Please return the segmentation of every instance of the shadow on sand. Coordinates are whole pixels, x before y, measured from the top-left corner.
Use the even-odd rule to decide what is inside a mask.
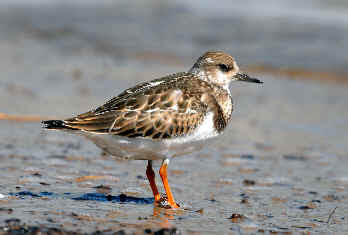
[[[22,199],[33,198],[50,197],[55,198],[60,197],[69,198],[73,200],[83,201],[87,200],[88,201],[96,201],[107,202],[107,201],[115,203],[125,203],[146,204],[153,204],[154,202],[154,198],[147,198],[128,196],[124,194],[121,194],[117,196],[107,195],[100,193],[88,193],[80,195],[72,194],[70,193],[58,194],[51,192],[46,192],[34,193],[30,191],[19,191],[21,192],[14,193],[10,193],[11,196],[14,196],[18,197]]]

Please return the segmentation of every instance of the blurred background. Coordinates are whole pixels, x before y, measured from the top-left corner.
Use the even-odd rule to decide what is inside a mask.
[[[51,118],[66,118],[96,107],[123,90],[140,82],[182,71],[187,71],[198,57],[208,50],[224,50],[235,57],[241,69],[266,82],[262,85],[234,83],[231,88],[236,105],[231,126],[217,145],[192,158],[179,159],[171,166],[176,179],[173,186],[176,196],[197,209],[204,208],[206,213],[201,215],[191,214],[184,219],[172,218],[172,223],[185,231],[217,232],[227,233],[231,227],[228,217],[236,211],[248,217],[247,225],[233,224],[232,229],[247,227],[277,231],[292,231],[347,232],[347,194],[348,178],[347,170],[348,138],[348,0],[271,0],[217,1],[195,0],[189,1],[149,0],[145,1],[109,0],[15,0],[2,0],[0,6],[0,120],[1,172],[0,191],[3,195],[25,189],[40,192],[43,187],[36,178],[28,175],[39,171],[47,184],[61,183],[60,187],[44,189],[56,193],[82,193],[98,184],[108,184],[114,189],[113,193],[130,192],[138,196],[151,195],[147,186],[135,172],[144,172],[144,162],[115,164],[111,161],[94,159],[101,154],[96,147],[82,138],[61,133],[41,131],[39,120]],[[118,215],[127,223],[147,213],[151,205],[142,210],[143,206],[133,207],[111,204],[127,214]],[[101,173],[124,179],[119,181],[106,179],[82,185],[72,179],[84,175],[97,175]],[[16,208],[13,215],[33,223],[16,201],[10,201],[9,207]],[[86,213],[90,205],[81,205],[75,209],[74,201],[58,200],[55,205],[70,203],[75,213]],[[337,206],[336,219],[330,227],[325,222],[334,206]],[[104,215],[111,208],[98,204],[91,214]],[[248,195],[249,204],[240,204],[240,195]],[[207,183],[204,187],[199,183],[192,185],[197,179]],[[95,227],[86,224],[85,231],[92,231]],[[33,210],[32,205],[22,201],[23,206]],[[36,208],[50,208],[48,204],[39,204]],[[245,184],[245,179],[254,180],[254,184]],[[0,214],[0,221],[9,216]],[[214,199],[222,204],[211,204]]]
[[[59,112],[60,108],[47,109],[43,102],[52,102],[52,93],[65,91],[65,98],[59,97],[61,104],[75,102],[73,106],[79,107],[82,101],[78,98],[67,97],[75,86],[79,86],[80,93],[89,92],[92,96],[100,93],[111,96],[121,89],[134,84],[130,79],[147,80],[170,73],[189,69],[195,59],[208,50],[223,50],[233,54],[243,69],[260,74],[260,72],[282,77],[320,80],[347,83],[348,13],[348,3],[344,0],[325,1],[319,0],[300,1],[274,0],[262,2],[256,0],[234,1],[223,0],[217,3],[209,1],[134,1],[88,0],[73,1],[55,0],[19,0],[17,1],[1,1],[0,8],[1,84],[1,107],[7,106],[9,94],[15,105],[9,108],[8,112],[34,113]],[[37,97],[38,106],[34,110],[23,101]],[[114,82],[112,86],[101,81],[112,78]],[[8,93],[15,89],[22,91],[20,95]],[[88,79],[100,80],[97,84],[92,84]],[[64,114],[71,112],[65,109]],[[83,105],[94,103],[89,101]],[[55,87],[54,92],[49,87]]]

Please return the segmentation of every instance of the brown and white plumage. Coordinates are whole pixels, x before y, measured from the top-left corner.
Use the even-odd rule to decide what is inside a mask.
[[[122,158],[148,160],[151,167],[151,160],[160,159],[165,160],[163,164],[167,164],[170,157],[185,154],[194,150],[192,142],[196,142],[213,137],[222,132],[230,121],[233,108],[233,103],[229,89],[230,82],[236,80],[249,82],[262,83],[260,80],[252,78],[245,74],[239,73],[239,69],[233,57],[223,52],[215,51],[208,52],[201,56],[187,73],[178,73],[143,83],[128,89],[108,101],[103,105],[93,110],[65,120],[57,120],[43,121],[44,127],[50,129],[60,129],[84,135],[105,151],[115,156]],[[151,173],[152,167],[147,172],[156,199]],[[171,203],[170,194],[168,196],[169,205],[174,206],[174,198]],[[167,195],[171,191],[166,189]]]
[[[200,125],[209,111],[213,111],[215,117],[214,124],[216,129],[220,131],[225,127],[228,120],[225,120],[221,108],[217,103],[216,97],[212,95],[218,91],[222,96],[229,97],[228,93],[222,89],[205,81],[201,80],[195,75],[188,73],[178,73],[151,82],[143,83],[133,88],[127,90],[96,109],[69,119],[64,121],[64,126],[67,128],[75,129],[97,133],[106,133],[129,137],[139,137],[155,139],[160,139],[171,138],[190,134]]]

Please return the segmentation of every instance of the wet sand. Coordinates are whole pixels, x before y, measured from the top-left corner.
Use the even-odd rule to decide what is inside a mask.
[[[253,31],[258,25],[251,25],[243,31],[238,27],[240,38],[223,33],[213,25],[235,21],[236,26],[247,19],[242,16],[219,16],[214,13],[199,13],[189,5],[151,2],[152,12],[140,4],[116,6],[66,6],[38,8],[23,5],[1,9],[0,40],[0,69],[2,73],[0,81],[0,235],[22,227],[30,231],[39,226],[43,232],[53,227],[66,232],[91,233],[97,231],[135,233],[156,232],[168,228],[184,234],[297,233],[328,233],[343,234],[348,232],[347,201],[348,132],[347,89],[344,63],[347,59],[343,49],[347,45],[340,40],[345,36],[344,25],[339,23],[331,30],[332,22],[328,20],[321,25],[321,32],[335,31],[332,37],[342,44],[327,49],[325,36],[318,41],[318,51],[300,50],[299,45],[309,45],[316,35],[316,26],[310,23],[316,18],[311,14],[303,24],[285,14],[279,17],[290,23],[281,31],[275,23],[274,27],[284,34],[296,26],[302,26],[297,40],[288,41],[299,54],[286,52],[283,42],[276,41],[274,47],[267,39],[272,27],[266,27],[265,33]],[[241,67],[266,82],[262,85],[236,83],[230,88],[236,104],[232,122],[223,135],[192,156],[173,159],[169,167],[169,180],[176,198],[183,209],[175,211],[154,207],[151,191],[146,179],[144,161],[120,161],[105,155],[94,145],[81,137],[59,132],[43,130],[39,122],[41,118],[66,118],[93,108],[136,83],[180,71],[186,71],[203,51],[210,48],[225,49],[235,55]],[[177,28],[170,23],[184,17],[190,18],[189,12],[205,23],[205,30],[190,30],[179,22]],[[200,25],[198,19],[192,19],[191,26]],[[266,17],[264,22],[278,22]],[[328,64],[320,56],[326,54]],[[213,33],[219,36],[208,38]],[[272,56],[267,50],[272,47]],[[172,31],[164,30],[168,26]],[[244,38],[250,38],[247,44]]]

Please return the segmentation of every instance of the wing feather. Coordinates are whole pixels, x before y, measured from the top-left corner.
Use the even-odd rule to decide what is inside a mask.
[[[79,115],[64,121],[65,125],[70,128],[99,133],[108,133],[130,137],[142,137],[155,139],[160,138],[169,138],[188,134],[194,131],[203,120],[208,110],[210,109],[209,104],[202,99],[203,95],[212,91],[211,86],[207,83],[192,76],[194,75],[187,73],[180,73],[163,78],[151,81],[126,90],[118,96],[110,100],[103,105],[94,110]]]

